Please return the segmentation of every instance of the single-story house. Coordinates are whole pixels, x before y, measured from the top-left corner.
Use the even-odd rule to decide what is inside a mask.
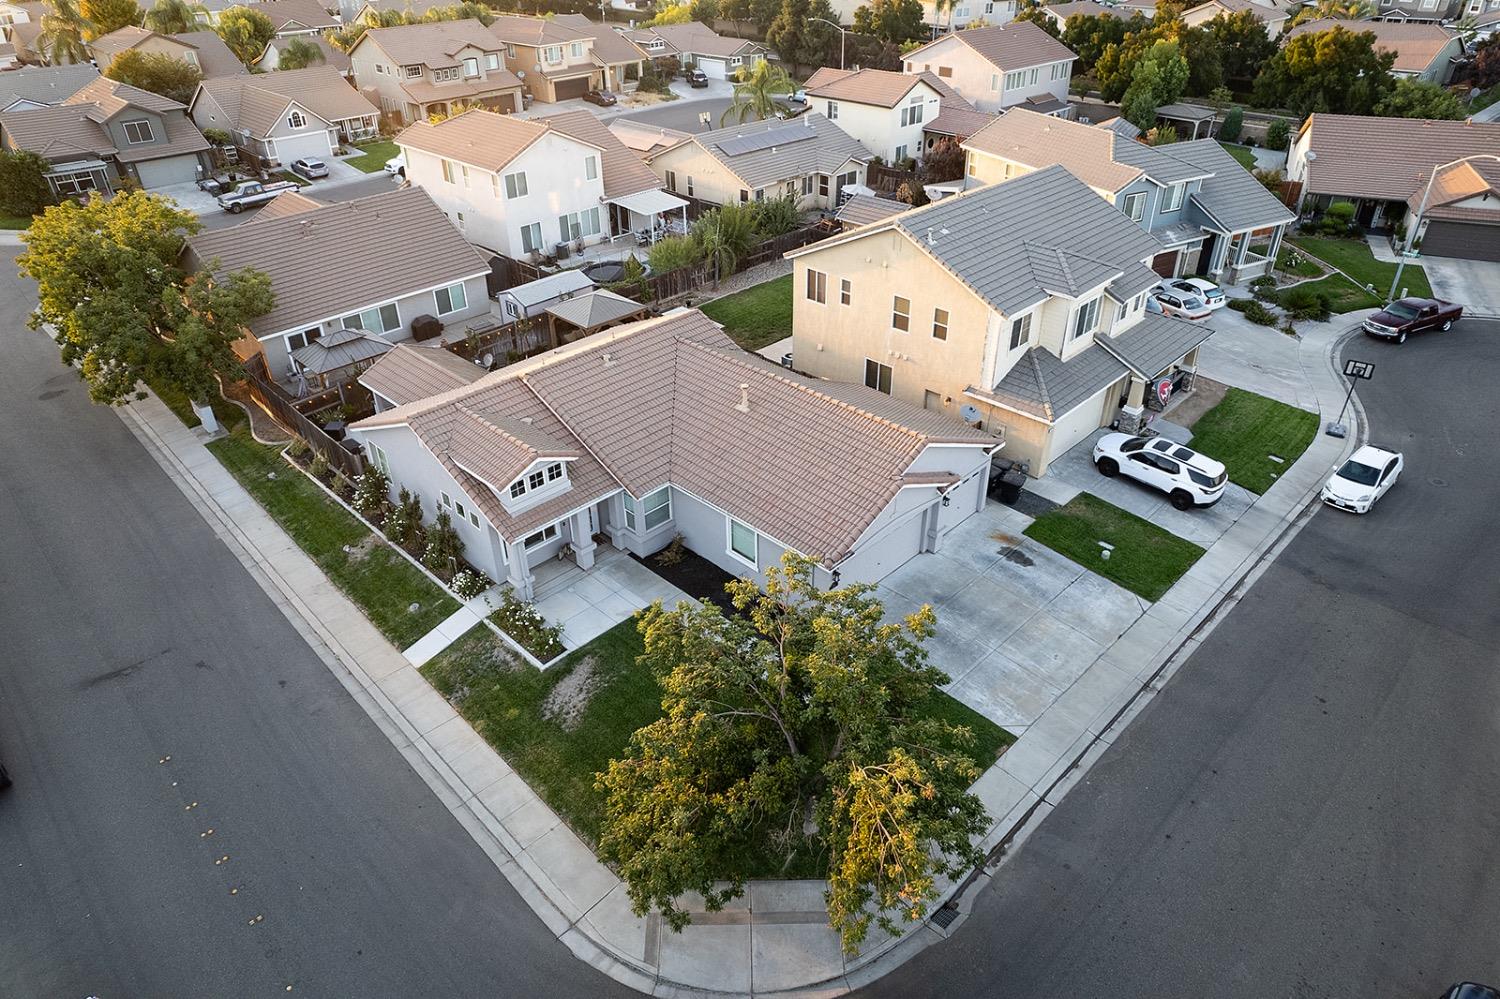
[[[498,293],[496,297],[502,314],[508,321],[513,322],[542,315],[551,307],[579,295],[594,291],[595,283],[580,269],[569,269],[515,286]]]
[[[685,140],[691,133],[681,130],[634,121],[621,117],[615,117],[609,121],[608,128],[622,143],[642,159]]]
[[[210,145],[186,115],[184,106],[165,97],[102,77],[97,77],[57,106],[0,113],[0,147],[33,151],[49,161],[48,183],[59,196],[79,196],[94,191],[111,194],[123,179],[153,189],[194,182],[211,169]]]
[[[425,518],[448,512],[462,539],[466,559],[525,599],[533,597],[533,566],[563,554],[585,571],[593,566],[598,540],[643,557],[681,537],[687,548],[729,572],[762,582],[788,549],[814,559],[818,586],[879,580],[921,552],[938,550],[949,531],[982,507],[995,438],[950,419],[857,386],[832,386],[804,378],[742,351],[703,313],[692,310],[607,330],[485,375],[464,387],[423,397],[359,421],[349,429],[392,484],[420,498]],[[390,385],[386,368],[395,352],[366,372],[366,383]]]
[[[1051,4],[1041,7],[1041,11],[1061,30],[1066,27],[1068,19],[1075,16],[1088,17],[1109,17],[1127,22],[1134,14],[1117,5],[1100,3],[1095,0],[1069,0],[1069,2]]]
[[[1463,158],[1500,154],[1500,122],[1451,121],[1335,115],[1315,112],[1303,124],[1288,150],[1287,179],[1301,185],[1299,209],[1306,214],[1319,213],[1336,200],[1354,202],[1359,225],[1376,230],[1408,225],[1435,169]],[[1500,260],[1500,220],[1491,215],[1494,198],[1480,186],[1493,180],[1494,159],[1469,160],[1471,170],[1460,164],[1445,169],[1434,179],[1421,248],[1422,254],[1481,260]],[[1372,157],[1370,150],[1379,148],[1381,155]]]
[[[92,57],[101,71],[105,71],[118,55],[129,50],[168,55],[185,61],[199,69],[205,77],[227,76],[247,73],[246,68],[216,33],[208,29],[172,34],[161,34],[138,26],[126,26],[101,36],[88,43]]]
[[[89,63],[53,66],[32,66],[0,74],[0,112],[8,111],[33,110],[60,104],[100,76],[98,70]]]
[[[1013,21],[1007,24],[978,27],[950,33],[903,55],[903,68],[906,73],[930,72],[961,95],[975,108],[992,113],[1024,103],[1035,111],[1073,117],[1068,98],[1075,53],[1036,24],[1026,21]]]
[[[183,253],[188,271],[214,265],[226,272],[252,267],[269,275],[276,298],[273,310],[251,322],[250,339],[239,347],[243,357],[263,352],[269,372],[278,379],[296,376],[292,353],[324,335],[344,329],[360,329],[395,342],[410,338],[412,320],[429,315],[449,325],[490,313],[486,284],[489,267],[481,255],[465,241],[423,189],[408,187],[336,204],[322,205],[305,196],[283,195],[271,204],[283,210],[268,218],[271,205],[251,221],[190,237]]]
[[[378,133],[379,113],[332,65],[319,65],[264,74],[211,78],[201,81],[188,110],[200,129],[220,129],[230,133],[236,146],[251,158],[268,166],[285,165],[301,158],[323,159],[335,154],[342,143],[353,143]]]
[[[1248,11],[1264,26],[1269,36],[1274,38],[1281,33],[1292,12],[1292,4],[1273,0],[1266,2],[1259,0],[1208,0],[1188,9],[1182,15],[1183,24],[1191,28],[1204,25],[1218,17],[1237,14]]]
[[[766,60],[769,51],[766,46],[755,41],[721,35],[700,21],[683,24],[643,26],[626,32],[627,39],[644,51],[654,62],[675,58],[681,66],[698,68],[710,79],[733,80],[741,69],[751,70],[757,64]]]
[[[1353,21],[1329,18],[1320,18],[1302,23],[1289,30],[1283,38],[1283,43],[1298,36],[1341,28],[1354,33],[1371,33],[1375,36],[1374,47],[1378,52],[1393,52],[1396,58],[1391,70],[1394,76],[1445,85],[1452,77],[1454,65],[1464,54],[1463,40],[1458,32],[1438,24],[1401,21]]]

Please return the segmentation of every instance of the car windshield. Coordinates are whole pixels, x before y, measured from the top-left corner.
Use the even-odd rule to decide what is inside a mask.
[[[1201,309],[1206,307],[1206,303],[1196,295],[1185,295],[1183,298],[1183,304],[1185,308],[1194,309]]]
[[[1376,484],[1380,473],[1379,469],[1354,460],[1350,458],[1342,467],[1337,474],[1341,478],[1351,481],[1360,485],[1370,486]]]
[[[1417,317],[1418,311],[1414,308],[1401,302],[1394,302],[1384,310],[1387,314],[1395,317],[1403,321],[1407,321]]]
[[[1129,454],[1138,451],[1144,446],[1146,442],[1144,438],[1136,437],[1122,443],[1119,449],[1121,453]]]

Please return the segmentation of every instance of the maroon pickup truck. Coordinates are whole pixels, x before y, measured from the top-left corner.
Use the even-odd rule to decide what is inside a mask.
[[[1391,303],[1382,310],[1365,321],[1362,328],[1366,334],[1404,343],[1409,335],[1435,330],[1446,332],[1462,317],[1462,307],[1444,300],[1420,298],[1404,298]]]

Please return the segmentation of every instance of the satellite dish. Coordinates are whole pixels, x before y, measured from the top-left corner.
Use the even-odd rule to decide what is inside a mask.
[[[971,404],[966,404],[960,408],[960,416],[965,422],[973,424],[980,422],[982,415],[979,409],[975,406]]]
[[[492,354],[487,352],[483,356],[480,362],[481,366],[488,370],[492,369],[494,365],[494,358]]]
[[[1316,159],[1317,155],[1315,151],[1308,151],[1305,158],[1309,161],[1312,161]]]

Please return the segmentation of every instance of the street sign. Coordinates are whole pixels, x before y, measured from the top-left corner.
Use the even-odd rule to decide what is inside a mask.
[[[1159,400],[1164,406],[1168,401],[1172,393],[1172,381],[1168,378],[1163,378],[1156,385],[1155,390]]]
[[[1373,362],[1366,362],[1351,359],[1346,361],[1344,368],[1344,374],[1348,377],[1364,379],[1372,379],[1374,367]]]

